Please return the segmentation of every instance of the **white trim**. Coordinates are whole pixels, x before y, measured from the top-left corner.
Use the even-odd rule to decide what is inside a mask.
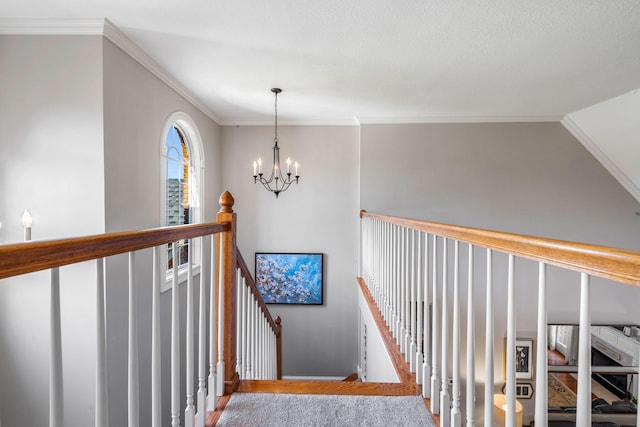
[[[364,117],[358,118],[359,124],[419,124],[442,123],[506,123],[529,122],[560,122],[564,116],[558,115],[542,115],[538,116],[435,116],[413,117],[391,117],[387,118],[381,117]]]
[[[640,189],[598,146],[569,116],[565,116],[561,122],[564,127],[605,167],[611,174],[636,200],[640,202]]]
[[[168,86],[179,94],[213,121],[220,125],[221,122],[210,109],[203,104],[195,95],[147,54],[112,23],[107,18],[95,19],[57,18],[6,18],[0,18],[0,35],[101,35],[109,40],[139,63]]]
[[[169,270],[163,269],[162,268],[161,273],[162,275],[162,270],[165,270],[166,280],[160,282],[160,292],[163,293],[168,290],[172,288],[173,282],[173,269]],[[188,275],[188,268],[187,264],[184,264],[178,268],[178,284],[181,285],[187,281]],[[192,267],[192,278],[194,278],[200,274],[200,265],[195,263]]]
[[[365,124],[420,124],[443,123],[517,123],[560,122],[564,117],[560,115],[543,115],[539,116],[450,116],[398,117],[355,117],[350,120],[333,120],[321,119],[315,120],[311,119],[297,121],[293,120],[285,121],[278,121],[278,126],[355,126]],[[257,120],[231,120],[218,123],[223,126],[273,126],[273,121]]]
[[[165,119],[160,136],[160,154],[161,174],[159,182],[161,199],[160,206],[160,214],[161,224],[166,225],[166,137],[171,126],[177,126],[184,135],[186,143],[189,147],[190,162],[192,166],[190,180],[190,192],[195,185],[196,197],[189,200],[194,216],[191,223],[198,223],[203,221],[205,217],[205,207],[203,203],[205,166],[203,144],[197,125],[189,115],[181,111],[174,111]],[[191,248],[194,261],[192,268],[193,277],[200,272],[200,265],[197,260],[203,255],[202,238],[190,239]],[[161,281],[161,293],[173,287],[173,271],[165,268],[166,264],[161,262],[161,273],[165,272],[166,280]],[[178,283],[184,283],[187,279],[187,265],[179,266],[178,275]]]
[[[314,120],[288,121],[282,121],[278,120],[278,126],[355,126],[359,125],[359,121],[355,118],[351,120],[329,120],[319,119],[315,121]],[[222,126],[274,126],[274,121],[254,120],[243,121],[224,121],[218,124]]]
[[[103,35],[106,19],[58,18],[18,18],[2,17],[0,20],[0,35]]]

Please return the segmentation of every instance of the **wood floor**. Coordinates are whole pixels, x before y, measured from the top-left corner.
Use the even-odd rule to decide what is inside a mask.
[[[596,398],[602,398],[611,403],[611,402],[619,400],[619,398],[592,379],[592,395],[591,393],[592,400]],[[577,383],[576,374],[561,372],[557,372],[553,374],[573,392],[577,394]],[[555,350],[548,349],[548,364],[550,365],[561,366],[566,365],[564,356],[562,354]]]

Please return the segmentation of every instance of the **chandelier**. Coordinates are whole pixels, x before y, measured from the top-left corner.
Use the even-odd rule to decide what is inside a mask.
[[[283,174],[280,164],[279,150],[278,141],[279,143],[277,128],[277,95],[283,91],[279,88],[272,88],[271,90],[275,95],[275,131],[273,151],[273,165],[269,177],[265,179],[262,169],[262,159],[258,157],[258,160],[253,162],[253,171],[254,183],[260,182],[267,190],[273,192],[277,198],[281,192],[286,191],[293,182],[298,183],[299,179],[299,163],[295,161],[293,167],[296,174],[291,173],[292,165],[292,159],[288,157],[286,163],[286,173]]]

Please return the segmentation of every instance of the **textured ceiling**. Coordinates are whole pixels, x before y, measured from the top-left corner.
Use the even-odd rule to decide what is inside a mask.
[[[0,17],[107,18],[205,105],[222,124],[272,122],[273,98],[269,88],[277,86],[284,90],[278,101],[282,122],[347,123],[362,122],[554,119],[640,87],[640,0],[488,0],[481,2],[442,0],[333,0],[315,1],[293,0],[188,0],[180,2],[165,0],[0,0]]]

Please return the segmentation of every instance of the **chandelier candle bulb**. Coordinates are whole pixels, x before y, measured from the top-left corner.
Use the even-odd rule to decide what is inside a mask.
[[[26,208],[22,216],[22,223],[24,227],[24,242],[31,241],[31,235],[32,217]]]
[[[253,163],[253,175],[254,177],[257,176],[257,163],[255,160]]]
[[[291,165],[291,159],[289,156],[287,159],[287,173],[289,174],[291,173],[290,169]]]
[[[262,160],[260,157],[258,160],[258,171],[261,175],[262,171]]]
[[[297,178],[299,176],[298,171],[299,166],[298,162],[295,162],[294,166],[295,168],[295,174]]]

